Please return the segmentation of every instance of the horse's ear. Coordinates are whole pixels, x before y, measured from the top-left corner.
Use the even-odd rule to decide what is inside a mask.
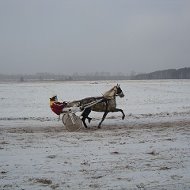
[[[117,87],[121,87],[120,86],[117,82]]]

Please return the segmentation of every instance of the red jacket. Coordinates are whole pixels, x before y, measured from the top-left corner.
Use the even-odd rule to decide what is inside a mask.
[[[57,102],[53,101],[55,102],[50,102],[50,107],[53,112],[58,115],[59,115],[63,112],[63,108],[65,108],[67,104],[66,102]]]

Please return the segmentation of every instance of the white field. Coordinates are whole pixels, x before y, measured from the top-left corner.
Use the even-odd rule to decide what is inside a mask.
[[[104,81],[96,83],[90,82],[71,82],[17,83],[0,83],[0,189],[7,190],[22,190],[75,189],[177,189],[190,189],[190,80],[156,80],[154,81]],[[49,99],[52,95],[57,94],[60,100],[70,101],[80,99],[91,96],[102,96],[100,95],[114,86],[119,82],[125,95],[122,99],[117,96],[117,107],[123,109],[126,115],[125,120],[121,120],[121,113],[109,113],[100,130],[96,128],[101,118],[103,113],[98,113],[92,112],[90,115],[93,119],[88,129],[83,128],[77,132],[68,132],[63,125],[51,111],[49,107]]]

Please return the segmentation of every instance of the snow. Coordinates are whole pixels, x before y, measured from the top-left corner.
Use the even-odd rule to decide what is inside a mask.
[[[47,117],[51,119],[55,117],[49,108],[49,99],[52,95],[57,94],[59,99],[63,101],[69,101],[81,99],[85,97],[94,96],[100,96],[106,91],[113,87],[117,83],[113,81],[103,81],[96,84],[89,82],[61,82],[53,83],[55,82],[47,83],[49,82],[39,83],[30,83],[0,84],[0,104],[1,108],[0,113],[1,118],[38,118],[42,117],[43,118]],[[117,98],[117,103],[119,107],[123,109],[125,113],[137,115],[148,114],[173,113],[190,112],[190,80],[171,80],[161,81],[157,81],[119,81],[122,89],[125,95],[125,98]]]
[[[190,80],[157,80],[153,81],[100,81],[96,83],[90,82],[53,82],[31,83],[0,83],[0,189],[9,190],[16,189],[36,190],[43,189],[118,189],[190,189],[190,182],[190,84]],[[52,95],[57,94],[59,99],[69,101],[75,100],[90,96],[98,96],[111,88],[119,82],[125,95],[124,99],[117,97],[117,107],[123,109],[126,115],[125,120],[121,120],[121,113],[109,113],[100,130],[96,128],[101,118],[103,113],[91,113],[93,120],[89,125],[89,129],[82,128],[79,132],[68,132],[58,119],[56,115],[52,113],[49,107],[49,99]]]

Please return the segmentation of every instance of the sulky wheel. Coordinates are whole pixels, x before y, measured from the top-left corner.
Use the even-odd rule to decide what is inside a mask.
[[[82,126],[82,121],[78,116],[73,113],[65,113],[64,115],[63,113],[62,121],[68,131],[72,132],[80,130],[80,129]]]

